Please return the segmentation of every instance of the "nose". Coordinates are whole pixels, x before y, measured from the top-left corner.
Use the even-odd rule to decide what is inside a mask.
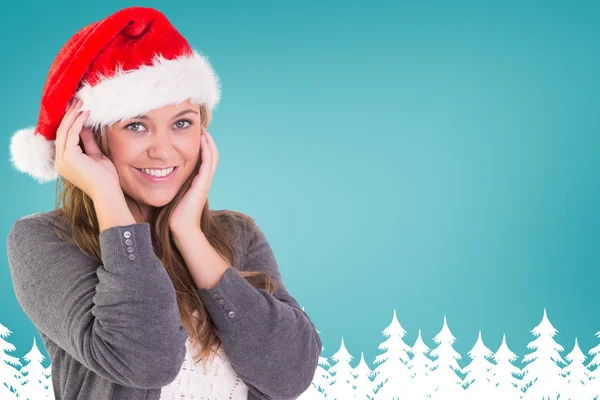
[[[173,150],[173,145],[171,139],[170,132],[158,131],[153,135],[148,152],[149,157],[156,159],[168,160],[171,158]]]

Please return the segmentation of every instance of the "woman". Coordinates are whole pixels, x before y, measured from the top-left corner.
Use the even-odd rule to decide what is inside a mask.
[[[11,142],[12,163],[43,183],[58,178],[56,210],[21,217],[9,232],[7,247],[10,270],[18,303],[34,323],[51,357],[53,386],[56,399],[179,399],[184,398],[227,399],[294,399],[306,390],[312,381],[322,345],[312,321],[285,288],[270,245],[252,217],[229,210],[209,211],[207,196],[219,157],[215,142],[206,129],[221,95],[218,79],[207,59],[195,52],[159,11],[150,8],[128,7],[82,29],[67,42],[53,63],[42,96],[42,104],[37,126],[16,132]]]

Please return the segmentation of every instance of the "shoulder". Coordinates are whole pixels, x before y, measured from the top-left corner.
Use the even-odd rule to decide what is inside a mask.
[[[246,236],[256,227],[256,223],[254,219],[247,214],[237,211],[229,209],[221,209],[219,210],[211,210],[211,215],[215,222],[219,224],[225,224],[234,229],[240,233]]]
[[[18,225],[43,226],[52,227],[50,226],[58,225],[62,227],[66,226],[64,221],[58,215],[55,209],[51,211],[44,211],[26,215],[21,217],[14,222],[13,228]]]
[[[68,228],[68,225],[58,217],[54,210],[53,211],[43,212],[39,212],[23,216],[19,218],[15,221],[8,234],[7,240],[9,244],[13,241],[32,240],[36,240],[42,238],[46,239],[50,236],[56,237],[56,228],[63,230]]]
[[[39,212],[23,216],[17,219],[13,225],[10,232],[15,232],[15,231],[29,228],[30,229],[41,228],[46,227],[51,225],[54,219],[54,215],[52,211],[48,212]]]
[[[265,240],[264,236],[257,223],[254,218],[247,214],[238,211],[227,209],[223,209],[219,210],[211,210],[213,219],[217,225],[221,227],[225,224],[226,228],[231,232],[231,237],[235,238],[234,241],[235,246],[239,248],[243,251],[244,257],[257,242],[261,242]]]

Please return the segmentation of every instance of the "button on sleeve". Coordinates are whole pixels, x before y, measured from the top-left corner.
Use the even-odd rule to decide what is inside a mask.
[[[322,345],[314,324],[285,286],[273,252],[264,234],[254,222],[247,227],[246,253],[239,271],[230,265],[220,281],[212,289],[198,289],[198,293],[212,317],[225,350],[236,367],[236,372],[246,384],[262,394],[261,398],[278,399],[295,399],[308,388],[314,377]],[[274,293],[253,286],[241,275],[241,271],[264,271],[269,275],[276,288]],[[269,363],[262,362],[265,358]]]
[[[100,232],[101,263],[85,254],[73,243],[67,243],[56,234],[53,222],[40,218],[19,220],[9,234],[7,245],[9,263],[16,295],[21,307],[37,328],[68,354],[67,362],[77,362],[108,382],[135,388],[158,389],[173,381],[185,360],[187,331],[181,324],[175,289],[165,268],[153,251],[149,223],[112,227]],[[132,240],[133,254],[126,251],[127,239]]]
[[[149,222],[124,226],[115,226],[105,230],[100,233],[100,241],[102,253],[102,257],[107,267],[110,268],[116,265],[134,264],[138,265],[149,260],[142,260],[141,254],[145,252],[149,254],[153,253],[150,241],[146,239],[151,237],[150,226]],[[113,239],[119,237],[118,242]]]

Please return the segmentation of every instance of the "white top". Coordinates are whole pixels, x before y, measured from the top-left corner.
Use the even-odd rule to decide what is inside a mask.
[[[221,345],[217,352],[218,356],[213,353],[210,356],[205,369],[203,362],[194,363],[189,336],[185,344],[187,349],[185,358],[180,371],[175,380],[161,389],[161,395],[160,400],[181,400],[185,399],[208,400],[221,400],[225,399],[238,400],[247,400],[248,396],[248,388],[235,372]]]

